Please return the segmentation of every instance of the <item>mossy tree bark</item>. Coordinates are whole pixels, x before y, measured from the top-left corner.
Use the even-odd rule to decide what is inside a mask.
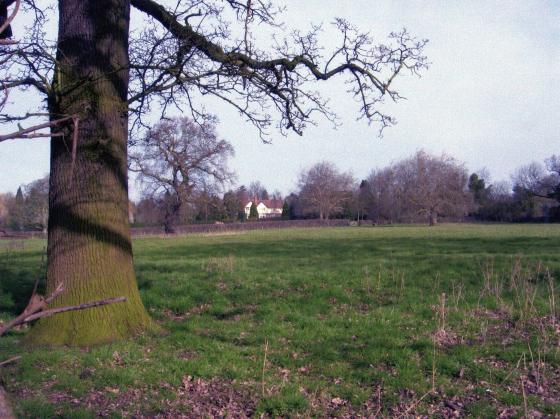
[[[76,115],[79,119],[77,150],[74,162],[72,154],[72,124],[65,128],[65,137],[53,137],[51,144],[51,158],[47,274],[47,295],[62,282],[67,291],[55,301],[58,306],[78,304],[93,300],[122,296],[127,297],[127,302],[93,309],[62,314],[40,321],[30,334],[30,340],[39,344],[64,345],[91,345],[129,337],[151,326],[151,322],[141,302],[134,272],[128,218],[127,167],[127,142],[128,38],[130,6],[127,0],[60,0],[57,63],[53,84],[55,93],[49,98],[49,111],[53,120],[68,115]]]

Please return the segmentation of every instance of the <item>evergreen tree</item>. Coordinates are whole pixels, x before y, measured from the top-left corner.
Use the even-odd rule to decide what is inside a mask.
[[[14,230],[19,231],[23,230],[24,220],[24,214],[25,202],[23,194],[21,187],[18,187],[14,202],[12,207],[10,210],[9,223],[10,227]]]
[[[474,201],[478,204],[483,204],[487,197],[488,193],[485,183],[484,179],[479,177],[476,173],[472,173],[469,178],[468,187],[473,196]]]
[[[228,219],[233,221],[239,218],[239,215],[242,211],[244,215],[243,204],[238,193],[230,190],[224,194],[223,199],[223,204],[224,210]]]
[[[258,213],[256,204],[253,202],[251,205],[249,215],[249,220],[257,220],[259,219],[259,215]]]
[[[289,219],[290,217],[290,207],[287,201],[285,200],[283,205],[282,212],[282,219]]]

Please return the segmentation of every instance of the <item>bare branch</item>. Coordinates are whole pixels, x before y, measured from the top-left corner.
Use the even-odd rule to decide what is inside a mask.
[[[13,139],[25,139],[43,137],[50,137],[63,136],[63,133],[53,133],[37,132],[37,131],[45,128],[54,127],[70,120],[74,121],[73,150],[73,159],[75,159],[75,147],[77,131],[77,117],[69,117],[61,118],[56,120],[32,126],[28,128],[21,128],[17,131],[4,135],[0,135],[0,142],[1,142]]]
[[[279,128],[301,134],[314,113],[322,114],[334,123],[335,117],[317,92],[310,92],[306,84],[311,81],[325,81],[340,75],[347,75],[352,86],[349,90],[360,104],[360,112],[368,121],[379,123],[382,128],[394,124],[395,120],[378,109],[384,95],[396,101],[402,97],[393,88],[394,79],[405,69],[415,75],[427,67],[426,57],[422,55],[426,40],[416,40],[405,30],[390,35],[391,45],[375,45],[368,33],[361,33],[341,18],[334,23],[342,35],[342,45],[321,65],[322,58],[317,40],[318,27],[313,27],[308,34],[294,33],[292,41],[273,46],[278,56],[270,58],[266,52],[255,50],[249,41],[249,23],[264,4],[259,1],[228,1],[244,28],[242,39],[227,48],[222,41],[230,38],[227,31],[206,33],[187,22],[183,24],[178,18],[178,14],[167,9],[154,0],[132,0],[131,4],[160,23],[165,31],[159,35],[153,30],[146,34],[134,59],[139,74],[150,79],[148,84],[144,78],[132,97],[141,101],[137,117],[141,119],[141,109],[149,109],[150,95],[157,95],[165,105],[181,105],[175,94],[196,91],[203,95],[210,94],[234,105],[244,117],[266,135],[266,129],[271,123],[271,115],[265,110],[270,107],[280,115]],[[145,42],[153,45],[152,54],[147,57]],[[186,59],[172,61],[169,57],[183,57]]]

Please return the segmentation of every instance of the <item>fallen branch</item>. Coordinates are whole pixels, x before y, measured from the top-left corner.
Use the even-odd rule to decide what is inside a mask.
[[[48,298],[43,297],[34,291],[27,306],[23,312],[18,316],[4,325],[0,326],[0,336],[2,336],[11,329],[17,326],[45,317],[49,317],[53,315],[65,312],[81,310],[117,303],[124,302],[128,299],[124,297],[119,297],[89,302],[77,305],[48,309],[48,305],[61,294],[65,291],[63,284],[60,284]]]
[[[20,357],[22,356],[17,356],[10,358],[4,361],[0,362],[0,367],[1,367],[16,361],[22,358]]]
[[[24,319],[25,323],[29,322],[45,317],[49,317],[53,315],[65,312],[72,311],[82,310],[90,308],[98,307],[127,301],[126,297],[118,297],[114,298],[94,301],[73,306],[68,306],[46,310],[40,312],[32,315]]]
[[[0,336],[2,336],[11,329],[19,325],[26,323],[25,319],[29,316],[44,310],[46,307],[64,291],[64,287],[62,283],[56,288],[50,296],[46,299],[40,295],[36,293],[37,283],[36,284],[33,293],[26,307],[22,313],[4,325],[0,326]]]

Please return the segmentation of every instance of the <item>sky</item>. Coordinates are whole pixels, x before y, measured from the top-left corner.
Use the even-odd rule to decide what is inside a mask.
[[[288,29],[308,29],[312,23],[323,23],[322,42],[328,47],[335,46],[338,34],[330,24],[337,17],[342,17],[363,30],[371,31],[375,38],[384,41],[389,33],[405,27],[416,37],[430,39],[425,51],[431,65],[420,77],[404,76],[397,81],[396,87],[407,99],[383,108],[396,117],[398,124],[385,130],[382,139],[377,136],[378,127],[357,120],[358,106],[347,93],[341,80],[316,86],[330,102],[343,125],[335,129],[327,120],[317,118],[318,127],[309,126],[303,136],[273,134],[270,144],[264,144],[253,127],[247,123],[230,107],[221,103],[212,104],[212,111],[219,116],[218,134],[233,144],[236,154],[229,165],[237,174],[237,186],[259,179],[270,192],[278,190],[285,195],[296,190],[298,177],[301,171],[320,161],[333,161],[341,171],[351,171],[357,180],[365,178],[371,171],[407,157],[421,149],[437,155],[445,153],[464,163],[471,172],[487,167],[493,181],[508,180],[515,168],[533,161],[542,161],[550,155],[560,153],[560,1],[438,1],[352,0],[285,0],[287,10],[282,18]],[[45,139],[0,142],[0,192],[15,192],[18,186],[33,181],[49,172],[49,144]],[[255,27],[256,42],[266,45],[270,40],[270,33]],[[139,199],[139,186],[131,179],[131,198]],[[4,133],[7,127],[0,127],[0,133]]]

